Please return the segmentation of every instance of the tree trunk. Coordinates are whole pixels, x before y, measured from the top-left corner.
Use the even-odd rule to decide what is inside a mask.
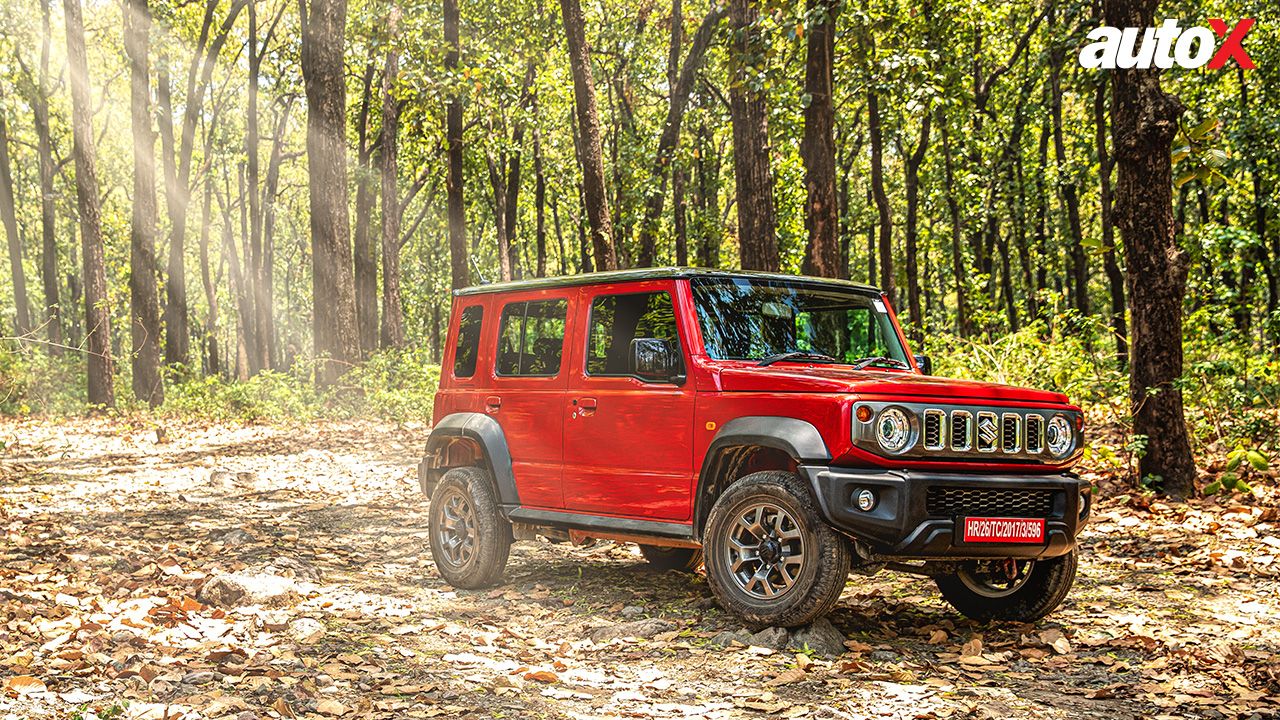
[[[3,222],[7,237],[16,312],[16,335],[23,338],[33,329],[22,254],[22,241],[19,233],[16,216],[14,190],[10,164],[9,145],[7,125],[2,113],[0,113],[0,218]]]
[[[346,145],[345,140],[346,100],[343,55],[347,7],[345,0],[300,0],[302,20],[302,64],[308,107],[307,145],[310,195],[310,225],[313,253],[314,350],[318,361],[316,380],[321,385],[333,384],[358,357],[359,351],[354,295],[347,195]]]
[[[149,55],[151,18],[147,0],[129,0],[123,13],[125,46],[129,59],[131,83],[131,112],[134,170],[131,230],[130,290],[133,390],[135,398],[154,407],[163,403],[164,391],[160,373],[160,321],[156,280],[155,238],[157,221],[154,140],[151,124]]]
[[[276,216],[275,208],[287,129],[294,100],[291,96],[285,100],[276,125],[265,185],[262,190],[263,232],[263,253],[259,286],[260,295],[258,305],[260,333],[264,339],[271,368],[279,367],[280,356],[278,351],[274,315],[274,235]]]
[[[962,337],[967,336],[971,333],[966,287],[966,265],[961,244],[962,224],[954,176],[953,156],[949,139],[949,127],[940,108],[941,139],[943,150],[946,183],[948,190],[945,194],[950,219],[951,239],[951,259],[956,306],[957,330]]]
[[[1117,169],[1114,215],[1126,249],[1127,280],[1132,318],[1130,391],[1133,410],[1133,433],[1146,439],[1145,451],[1139,460],[1140,477],[1158,477],[1161,490],[1176,496],[1192,495],[1196,474],[1184,417],[1182,392],[1178,382],[1183,372],[1182,311],[1188,268],[1188,255],[1178,246],[1173,214],[1170,144],[1178,130],[1178,121],[1184,109],[1179,100],[1161,90],[1159,70],[1112,70],[1112,137]],[[1113,27],[1152,27],[1158,0],[1104,0],[1105,21]]]
[[[1071,292],[1074,308],[1083,315],[1089,315],[1087,263],[1083,243],[1083,235],[1076,176],[1073,170],[1069,168],[1062,126],[1062,99],[1061,74],[1066,52],[1065,47],[1055,47],[1050,52],[1050,78],[1051,98],[1050,107],[1053,130],[1053,137],[1058,181],[1067,210],[1068,219]]]
[[[353,230],[354,285],[357,323],[361,353],[363,357],[377,349],[379,336],[378,302],[378,276],[371,233],[371,222],[378,196],[372,161],[372,153],[369,140],[369,119],[374,87],[373,82],[376,72],[376,66],[372,55],[366,65],[362,80],[362,90],[357,122],[356,216],[358,220]],[[387,214],[387,206],[383,206],[383,216]]]
[[[37,155],[40,195],[42,244],[41,257],[41,279],[43,287],[49,354],[60,357],[63,353],[63,321],[59,298],[60,292],[57,258],[57,220],[55,212],[54,178],[55,170],[52,148],[48,100],[51,91],[49,87],[49,62],[51,38],[50,0],[40,0],[41,14],[41,50],[38,77],[32,104],[37,136]]]
[[[932,115],[927,109],[921,120],[919,143],[905,160],[906,214],[905,239],[905,262],[908,285],[908,301],[909,315],[913,328],[911,333],[916,344],[923,342],[924,330],[924,318],[921,307],[921,291],[918,264],[918,216],[919,172],[925,158],[928,147]]]
[[[401,11],[398,5],[392,5],[388,20],[388,44],[382,86],[381,190],[383,207],[382,218],[382,258],[383,276],[381,341],[383,347],[399,349],[405,345],[405,335],[400,284],[400,204],[398,188],[398,139],[400,104],[394,93],[399,73],[398,35]]]
[[[446,183],[447,205],[447,219],[451,265],[451,285],[454,290],[470,285],[466,239],[466,224],[464,200],[464,180],[463,109],[460,95],[455,93],[450,95],[447,103],[445,128],[448,163]],[[445,60],[446,74],[452,77],[456,73],[460,56],[459,13],[458,0],[443,0],[443,16],[444,38],[447,49]]]
[[[729,0],[729,11],[734,40],[730,50],[730,115],[732,120],[740,261],[743,270],[778,271],[780,261],[776,233],[776,220],[765,92],[761,89],[754,89],[756,68],[752,63],[759,55],[762,42],[757,24],[758,9],[752,0]]]
[[[656,262],[656,243],[658,228],[664,205],[668,175],[672,172],[673,159],[679,143],[680,129],[692,89],[706,52],[714,37],[715,31],[724,15],[724,8],[714,5],[694,35],[690,49],[678,73],[668,72],[673,75],[667,113],[651,172],[656,183],[647,198],[639,238],[640,250],[636,265],[643,267],[653,266]],[[680,33],[676,29],[683,19],[673,15],[673,33],[670,57],[673,61],[679,54]]]
[[[501,281],[506,282],[513,280],[513,264],[516,259],[510,251],[510,245],[506,227],[506,208],[507,198],[504,153],[495,158],[490,152],[486,157],[494,205],[494,218],[497,237],[497,248],[499,259],[499,273]]]
[[[698,237],[697,248],[697,264],[702,267],[720,268],[720,249],[722,234],[718,191],[720,180],[720,159],[713,142],[712,132],[705,121],[698,124],[698,152],[695,165],[697,210],[696,224]]]
[[[584,23],[579,0],[561,0],[561,5],[571,71],[573,76],[577,124],[580,135],[579,158],[583,173],[583,200],[588,220],[596,269],[602,271],[618,269],[617,253],[613,243],[613,229],[609,209],[604,177],[601,134],[594,83],[585,33]]]
[[[884,184],[882,136],[878,93],[873,90],[868,92],[868,128],[871,152],[871,171],[872,191],[878,214],[878,244],[880,289],[892,299],[895,299],[895,279],[892,252],[892,224],[889,201]]]
[[[546,277],[547,271],[547,241],[545,210],[546,200],[546,185],[543,164],[540,127],[535,123],[533,138],[533,149],[535,180],[535,232],[536,254],[535,277]],[[563,244],[560,249],[563,255]]]
[[[210,266],[209,248],[210,218],[213,190],[213,183],[210,179],[205,184],[199,245],[201,276],[206,298],[208,313],[205,325],[204,342],[207,361],[205,367],[207,374],[217,376],[221,371],[218,348],[218,316],[219,308],[216,285]]]
[[[104,245],[101,229],[101,215],[92,120],[93,108],[90,89],[83,23],[79,0],[63,0],[67,39],[67,50],[72,99],[73,152],[83,260],[84,292],[85,302],[88,400],[91,405],[114,407],[113,369],[110,310],[104,263]]]
[[[258,317],[259,286],[262,249],[262,219],[258,192],[260,175],[259,169],[259,129],[258,90],[261,56],[258,46],[257,0],[248,0],[248,19],[249,31],[247,47],[248,57],[247,106],[245,140],[247,194],[249,230],[248,243],[245,254],[245,272],[254,330],[246,336],[252,340],[246,345],[250,376],[255,375],[269,366],[266,338],[262,334]]]
[[[1121,367],[1125,367],[1128,359],[1127,327],[1125,311],[1124,277],[1117,261],[1112,214],[1112,191],[1111,182],[1112,162],[1107,145],[1107,124],[1105,106],[1105,85],[1099,82],[1094,99],[1094,113],[1100,184],[1100,215],[1102,234],[1104,268],[1108,279],[1111,304],[1109,323],[1116,347],[1116,361]]]
[[[839,9],[839,0],[807,0],[806,6],[809,22],[804,90],[810,101],[804,111],[804,130],[800,151],[805,169],[807,204],[805,218],[808,240],[802,269],[806,276],[840,277],[839,220],[836,191],[836,165],[834,136],[833,67],[836,15]]]

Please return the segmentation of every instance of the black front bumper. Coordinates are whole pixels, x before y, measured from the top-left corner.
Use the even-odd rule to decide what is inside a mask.
[[[889,471],[820,466],[800,466],[800,470],[812,486],[827,522],[859,540],[878,557],[912,559],[1044,558],[1060,556],[1070,552],[1090,510],[1090,486],[1073,475],[987,475],[956,473],[927,473],[902,470]],[[965,543],[960,522],[964,516],[1040,517],[1046,520],[1044,543]],[[875,494],[876,504],[870,512],[857,509],[857,494],[865,489]]]

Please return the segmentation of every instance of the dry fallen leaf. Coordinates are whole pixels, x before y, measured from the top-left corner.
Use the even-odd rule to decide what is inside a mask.
[[[16,695],[27,695],[46,692],[47,688],[44,682],[34,677],[27,675],[17,675],[6,679],[4,687],[6,691],[11,692]]]
[[[540,670],[527,673],[523,676],[525,680],[529,680],[546,683],[553,683],[559,681],[559,677],[556,673],[546,670]]]
[[[338,717],[350,712],[348,708],[340,702],[330,699],[325,699],[318,702],[316,706],[317,712],[323,715]]]

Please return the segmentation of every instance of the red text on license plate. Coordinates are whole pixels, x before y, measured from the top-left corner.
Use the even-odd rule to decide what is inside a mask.
[[[969,517],[964,519],[963,536],[964,542],[1023,543],[1037,543],[1045,541],[1045,520],[1038,518],[1005,518]]]

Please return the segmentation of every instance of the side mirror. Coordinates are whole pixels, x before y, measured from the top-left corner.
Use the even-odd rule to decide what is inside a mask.
[[[684,380],[682,359],[677,351],[665,340],[654,338],[636,338],[631,341],[632,372],[639,378],[648,382],[671,382],[679,384]]]
[[[916,354],[914,357],[916,363],[923,375],[932,375],[933,373],[932,362],[929,356]]]

